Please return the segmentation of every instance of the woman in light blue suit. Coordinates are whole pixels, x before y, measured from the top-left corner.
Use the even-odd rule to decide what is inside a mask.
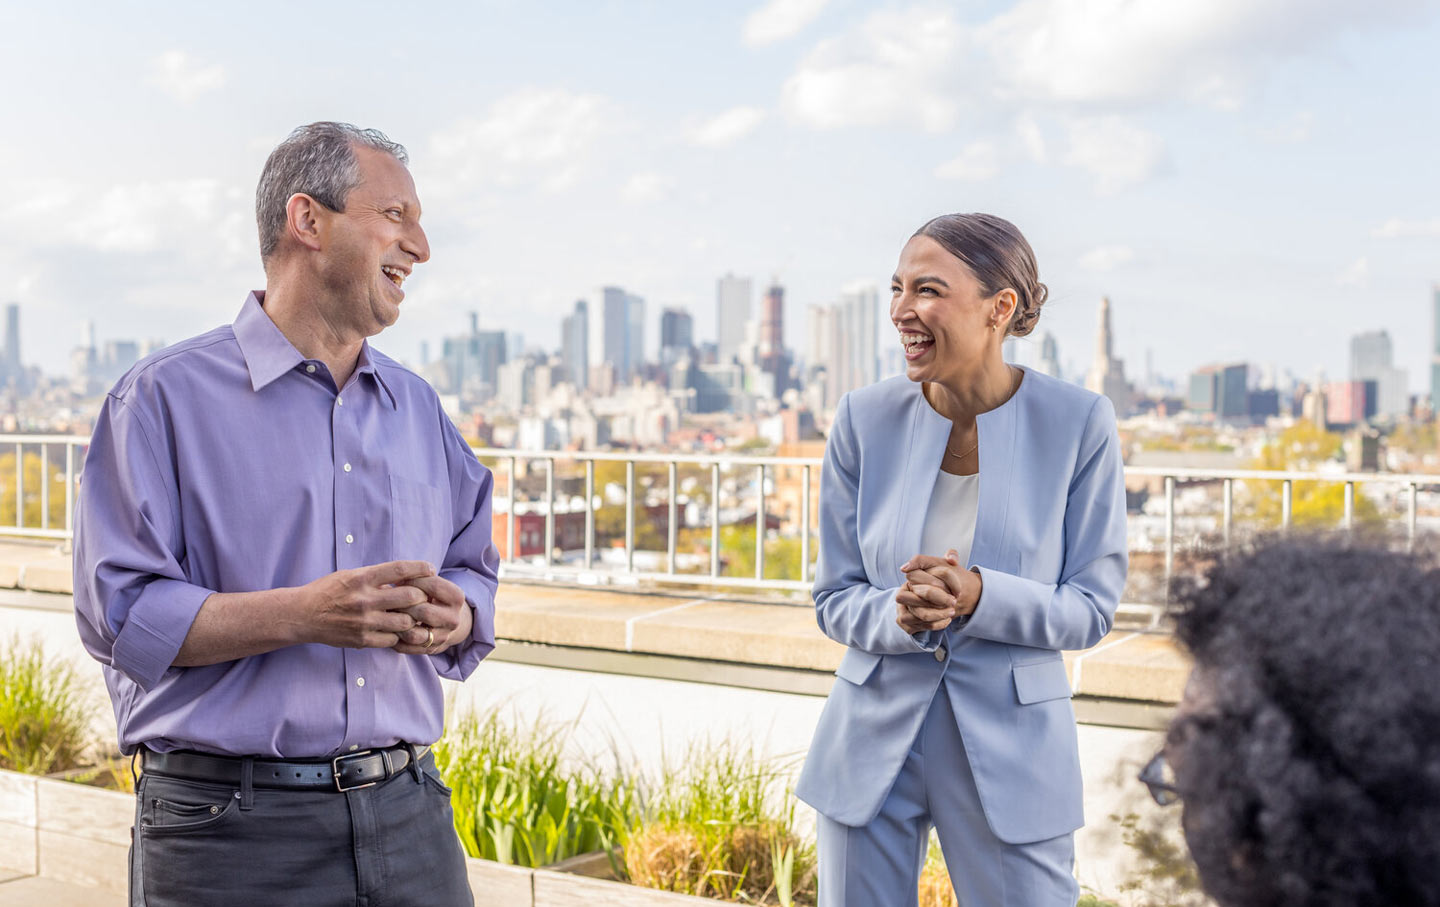
[[[1002,360],[1001,341],[1031,332],[1046,296],[1029,244],[1011,223],[990,215],[942,216],[926,224],[904,246],[892,287],[891,318],[906,349],[907,374],[847,394],[840,402],[830,431],[822,476],[820,557],[814,593],[819,626],[847,647],[796,791],[819,812],[820,907],[902,907],[913,904],[931,826],[936,827],[957,894],[965,907],[1074,905],[1079,890],[1072,876],[1073,832],[1083,825],[1081,780],[1074,713],[1060,650],[1090,648],[1108,632],[1127,572],[1124,485],[1114,412],[1108,399]]]

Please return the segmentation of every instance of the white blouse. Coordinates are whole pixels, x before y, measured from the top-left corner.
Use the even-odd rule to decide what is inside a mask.
[[[947,550],[955,548],[961,569],[967,568],[975,530],[978,508],[979,474],[961,476],[939,471],[927,511],[921,537],[920,554],[943,558]]]

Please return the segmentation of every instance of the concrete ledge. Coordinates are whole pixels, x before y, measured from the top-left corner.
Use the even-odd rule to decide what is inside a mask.
[[[653,676],[823,695],[845,650],[819,632],[811,608],[702,594],[646,593],[508,580],[499,589],[495,626],[502,643],[494,657],[560,667],[580,667],[554,660],[592,652],[578,661],[610,663],[611,667],[594,669],[648,675],[649,668],[665,672]],[[1168,635],[1116,630],[1093,649],[1065,655],[1075,697],[1167,707],[1179,702],[1190,664]],[[55,544],[0,540],[0,598],[22,607],[70,608],[71,557]],[[505,642],[526,644],[509,653]],[[1122,715],[1125,710],[1108,708],[1107,714]]]

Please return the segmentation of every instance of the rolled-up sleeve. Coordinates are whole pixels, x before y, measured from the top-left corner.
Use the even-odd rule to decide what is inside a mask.
[[[184,573],[174,469],[164,454],[169,448],[146,427],[143,416],[112,394],[102,407],[83,469],[76,508],[73,568],[75,611],[80,636],[91,656],[126,675],[145,691],[151,689],[172,666],[203,603],[214,591],[190,583]]]
[[[478,461],[461,435],[441,413],[452,496],[452,507],[457,524],[440,571],[442,577],[456,584],[464,593],[472,612],[472,630],[469,639],[439,654],[430,656],[440,676],[457,681],[465,680],[495,647],[494,619],[499,557],[492,539],[493,476],[490,470]]]
[[[1108,633],[1126,580],[1128,561],[1123,463],[1113,408],[1108,399],[1100,396],[1089,413],[1067,495],[1064,523],[1065,553],[1060,583],[1041,582],[985,567],[978,567],[982,580],[982,596],[970,620],[956,632],[993,641],[1041,648],[1078,650],[1091,647]]]

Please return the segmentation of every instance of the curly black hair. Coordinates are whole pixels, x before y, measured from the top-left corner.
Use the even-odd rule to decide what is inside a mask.
[[[1202,579],[1179,592],[1175,634],[1193,655],[1197,669],[1166,743],[1185,807],[1184,832],[1207,893],[1224,907],[1440,905],[1440,579],[1434,554],[1407,554],[1380,542],[1315,537],[1270,539],[1218,560]]]

